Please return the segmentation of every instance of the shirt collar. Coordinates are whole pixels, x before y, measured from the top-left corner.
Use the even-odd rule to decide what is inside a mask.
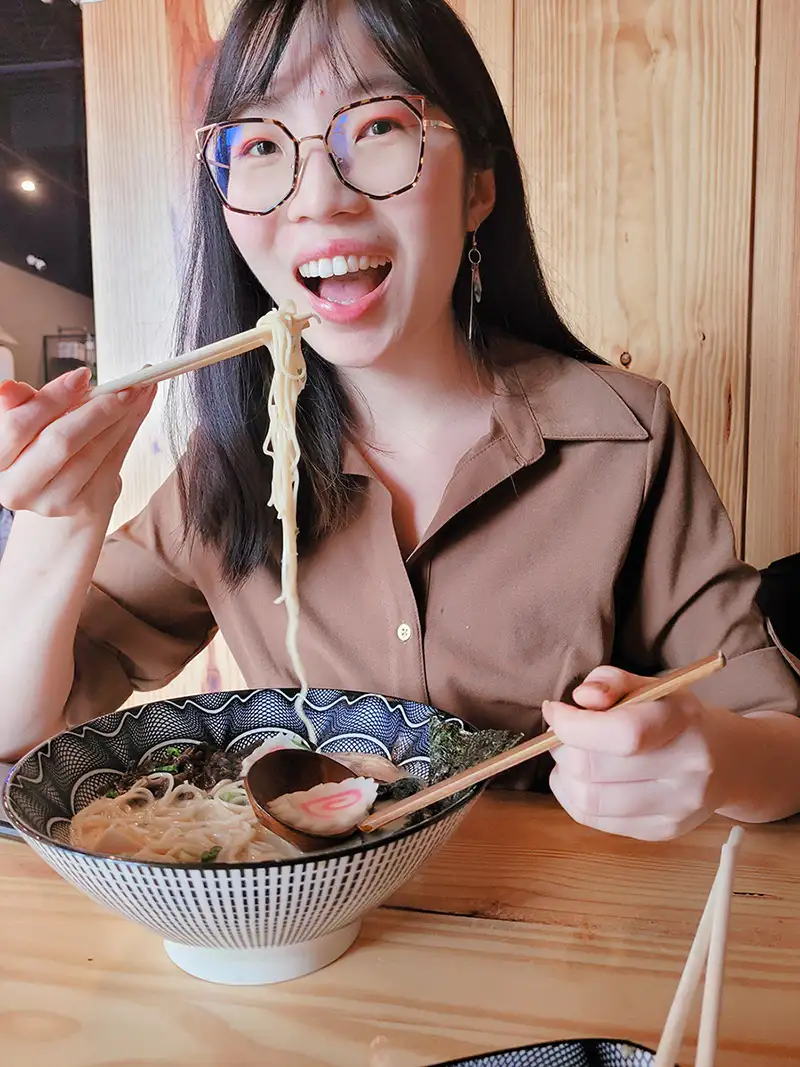
[[[505,387],[495,406],[495,414],[523,462],[530,462],[542,453],[545,441],[646,441],[650,435],[622,398],[601,373],[598,366],[516,341],[505,341],[499,353],[498,374]]]
[[[510,446],[517,469],[537,461],[546,451],[545,441],[639,441],[648,439],[649,434],[622,398],[591,364],[515,340],[503,339],[493,341],[497,391],[490,439],[503,439]],[[343,474],[376,476],[356,443],[347,439],[342,447]],[[475,446],[483,450],[488,442],[485,438]]]

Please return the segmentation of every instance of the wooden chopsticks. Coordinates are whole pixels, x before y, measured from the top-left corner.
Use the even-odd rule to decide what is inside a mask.
[[[706,972],[695,1067],[715,1067],[728,931],[736,857],[743,835],[742,827],[733,828],[722,850],[720,864],[674,997],[656,1054],[654,1067],[675,1067],[691,1007],[705,966]]]
[[[359,830],[366,833],[375,831],[472,786],[504,772],[557,747],[560,743],[552,730],[422,790],[408,798],[390,805],[368,816],[359,825]],[[662,676],[643,686],[614,706],[618,708],[659,699],[696,682],[724,668],[726,660],[721,651],[712,656]]]
[[[720,670],[726,665],[724,654],[720,651],[687,667],[663,675],[646,684],[616,704],[616,709],[661,699],[680,689],[694,684]],[[538,740],[542,745],[542,752],[553,750],[558,747],[560,743],[553,731],[548,731],[539,736]]]
[[[178,357],[139,370],[96,387],[92,391],[92,396],[108,394],[131,388],[154,384],[253,350],[267,343],[271,336],[271,327],[266,324],[213,343]],[[293,316],[296,328],[301,331],[309,325],[314,316]]]

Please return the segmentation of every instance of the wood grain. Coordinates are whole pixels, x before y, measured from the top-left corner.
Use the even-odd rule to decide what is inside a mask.
[[[513,119],[514,103],[514,14],[515,0],[450,0],[452,6],[468,26],[483,56],[498,89],[509,119]]]
[[[759,568],[774,560],[800,550],[800,81],[797,74],[800,45],[800,13],[796,0],[762,0],[759,66],[759,94],[753,274],[750,433],[746,544],[747,558]]]
[[[515,128],[529,178],[534,223],[554,293],[567,316],[594,349],[615,364],[630,362],[630,369],[668,382],[678,409],[714,478],[737,529],[741,534],[746,413],[748,306],[757,0],[527,0],[516,5]]]
[[[655,846],[612,838],[577,827],[549,799],[499,794],[482,800],[453,843],[434,858],[401,907],[381,910],[368,919],[356,948],[324,972],[282,986],[238,989],[208,985],[185,976],[168,962],[157,937],[100,908],[64,882],[21,843],[0,841],[0,1045],[5,1063],[50,1067],[57,1043],[59,1067],[319,1067],[371,1067],[370,1050],[381,1047],[380,1067],[425,1067],[447,1059],[542,1040],[601,1034],[632,1039],[655,1046],[729,826],[718,819],[681,841]],[[749,828],[738,864],[721,1038],[720,1067],[789,1067],[800,1061],[800,1017],[796,1010],[800,940],[800,869],[796,826]],[[444,880],[458,896],[454,910],[493,898],[496,913],[515,920],[438,913]],[[690,1062],[697,1028],[695,1011],[681,1062]],[[472,889],[455,890],[457,879]]]
[[[574,823],[549,797],[521,797],[512,793],[492,792],[486,794],[448,845],[392,899],[396,907],[558,926],[578,924],[589,934],[602,930],[618,934],[655,932],[660,936],[691,936],[704,906],[731,823],[715,817],[686,837],[666,843],[644,843],[598,833]],[[776,947],[775,936],[800,944],[800,819],[748,829],[738,858],[736,891],[750,923],[751,946]]]

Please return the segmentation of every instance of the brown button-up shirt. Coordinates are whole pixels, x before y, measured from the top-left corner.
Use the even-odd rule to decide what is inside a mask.
[[[472,722],[533,733],[541,730],[541,701],[562,698],[596,665],[608,662],[649,675],[722,650],[730,662],[725,670],[696,688],[702,698],[737,711],[769,709],[798,713],[800,693],[796,676],[768,636],[754,601],[758,574],[737,560],[731,526],[712,483],[670,403],[667,387],[610,367],[590,365],[520,344],[505,341],[497,347],[502,361],[491,429],[459,462],[432,522],[410,557],[403,559],[394,533],[391,496],[354,445],[345,446],[343,467],[363,481],[364,495],[350,525],[319,544],[299,562],[300,652],[312,686],[377,692],[432,704]],[[265,566],[233,594],[223,586],[214,552],[181,547],[179,502],[174,478],[169,478],[141,514],[106,541],[76,641],[76,676],[66,715],[72,724],[106,712],[126,701],[132,689],[151,690],[168,683],[220,629],[251,687],[295,686],[285,646],[285,616],[277,574]]]

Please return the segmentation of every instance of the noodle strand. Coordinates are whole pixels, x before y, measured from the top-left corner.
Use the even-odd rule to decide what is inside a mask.
[[[241,782],[219,782],[210,794],[189,783],[175,785],[171,774],[155,773],[140,779],[127,791],[119,795],[98,798],[76,813],[71,820],[71,840],[73,844],[90,852],[122,856],[146,862],[255,862],[282,859],[296,854],[296,850],[262,826],[257,819]],[[148,786],[166,792],[156,797]]]
[[[263,448],[265,454],[272,458],[272,486],[269,505],[275,508],[282,527],[281,595],[275,602],[285,604],[287,616],[286,645],[291,663],[300,684],[300,690],[295,702],[295,710],[306,728],[311,745],[316,745],[318,740],[313,726],[303,709],[308,691],[308,684],[298,647],[300,609],[298,592],[297,511],[299,480],[300,447],[297,435],[296,413],[298,398],[306,384],[307,372],[298,329],[295,322],[296,306],[289,302],[280,309],[273,310],[259,320],[258,327],[269,327],[269,339],[266,343],[272,358],[274,370],[268,398],[268,429]]]

